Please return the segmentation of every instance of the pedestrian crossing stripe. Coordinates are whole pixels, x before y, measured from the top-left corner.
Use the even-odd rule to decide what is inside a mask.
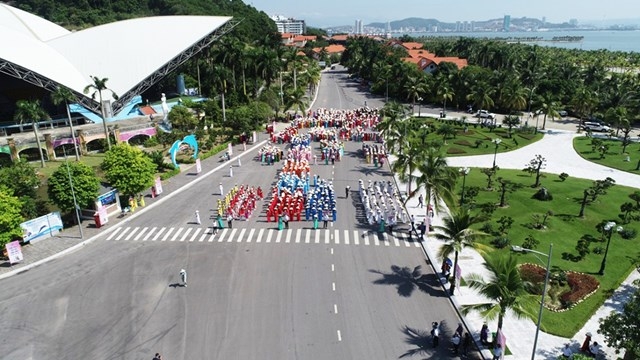
[[[286,230],[245,228],[221,229],[216,232],[211,228],[191,227],[150,227],[118,227],[104,240],[109,241],[145,241],[154,242],[158,241],[183,242],[203,242],[208,238],[208,242],[234,242],[238,243],[247,242],[265,243],[326,244],[364,246],[405,247],[421,247],[420,240],[405,232],[381,233],[372,231],[327,229],[312,229],[306,228]]]

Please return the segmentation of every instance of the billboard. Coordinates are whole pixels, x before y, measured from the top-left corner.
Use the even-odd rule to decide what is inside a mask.
[[[23,229],[23,242],[29,242],[36,239],[39,240],[53,236],[63,229],[62,221],[59,212],[54,212],[25,222],[20,225]]]

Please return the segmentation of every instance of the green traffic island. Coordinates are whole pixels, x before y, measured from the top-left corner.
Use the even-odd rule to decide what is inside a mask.
[[[515,256],[519,264],[535,264],[546,265],[533,253],[512,254],[511,246],[543,250],[553,243],[553,255],[551,261],[552,286],[547,291],[548,305],[554,311],[544,308],[541,327],[548,333],[568,338],[573,337],[635,268],[634,264],[640,259],[636,235],[640,225],[640,190],[622,186],[605,179],[595,181],[551,174],[540,173],[539,184],[534,186],[537,176],[528,168],[523,171],[498,169],[491,171],[484,169],[472,169],[466,176],[464,203],[471,208],[472,213],[481,214],[486,218],[472,227],[487,234],[476,241],[493,249],[485,254],[485,259],[503,256]],[[524,277],[531,277],[533,267],[525,266]],[[460,198],[462,186],[459,178],[455,194]],[[539,282],[531,293],[540,295]],[[612,222],[618,223],[615,227],[607,226]],[[605,255],[609,259],[604,270]]]
[[[498,153],[512,151],[531,144],[542,139],[544,133],[536,132],[534,127],[515,127],[511,129],[502,126],[496,127],[483,126],[476,123],[469,123],[466,119],[456,120],[444,120],[433,118],[409,118],[406,125],[406,132],[409,143],[435,147],[440,149],[448,156],[466,156],[492,154],[496,151],[494,139],[500,139],[497,151]],[[401,125],[398,129],[400,133],[404,133],[404,129]]]
[[[622,171],[640,175],[640,142],[631,142],[628,138],[627,140],[614,137],[596,137],[587,135],[574,138],[573,146],[577,153],[586,160],[605,166]]]

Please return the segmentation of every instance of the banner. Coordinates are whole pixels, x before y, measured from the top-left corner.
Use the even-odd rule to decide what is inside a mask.
[[[156,195],[158,195],[162,193],[163,191],[161,179],[160,177],[157,177],[155,180]]]
[[[455,273],[456,280],[458,280],[459,281],[461,277],[461,269],[459,265],[460,264],[456,264]]]
[[[198,174],[202,171],[201,162],[199,158],[197,159],[196,160],[196,173],[198,173]]]
[[[99,196],[98,199],[99,203],[103,206],[107,206],[113,204],[117,202],[116,198],[117,194],[117,189],[113,189],[106,193]]]
[[[104,225],[104,224],[108,223],[108,217],[107,208],[104,206],[100,206],[97,211],[100,220],[100,224]]]
[[[228,143],[228,153],[230,157],[233,153],[232,144],[230,143]]]
[[[42,239],[53,236],[63,229],[62,221],[59,212],[54,212],[25,222],[19,225],[23,228],[23,242],[29,242],[35,239]]]
[[[6,249],[9,259],[10,264],[12,264],[20,262],[23,260],[23,255],[21,249],[20,242],[18,241],[15,241],[8,243],[5,245]]]

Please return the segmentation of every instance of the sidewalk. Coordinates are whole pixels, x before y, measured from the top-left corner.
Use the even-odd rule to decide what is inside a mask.
[[[572,143],[574,136],[584,136],[573,132],[552,130],[541,141],[512,152],[498,154],[497,163],[501,168],[522,169],[528,160],[537,154],[542,154],[547,160],[547,168],[543,171],[553,173],[568,172],[570,176],[595,179],[603,179],[607,176],[614,178],[617,184],[637,187],[640,183],[640,176],[611,169],[587,161],[578,156],[573,149]],[[603,346],[602,350],[608,360],[618,358],[613,349],[607,347],[601,335],[597,334],[599,319],[607,316],[612,311],[620,311],[635,289],[631,284],[635,280],[640,278],[640,272],[634,270],[612,296],[597,311],[578,333],[570,339],[539,332],[536,354],[536,359],[557,359],[565,343],[571,343],[573,349],[578,350],[587,332],[592,332],[594,340]],[[518,319],[508,312],[502,328],[511,354],[504,359],[530,359],[537,324],[527,319]],[[485,276],[489,273],[483,266],[483,258],[474,250],[466,248],[459,255],[459,264],[464,276],[473,273]],[[456,157],[447,159],[450,166],[461,167],[491,166],[493,158],[492,154],[466,157]],[[460,287],[452,299],[456,305],[475,304],[488,302],[475,291],[467,287]],[[441,262],[437,255],[444,242],[428,236],[424,243],[425,249],[436,270],[439,270]],[[408,201],[406,207],[409,213],[415,216],[417,224],[425,218],[425,209],[418,208],[418,195]],[[470,330],[477,339],[484,320],[476,313],[471,313],[465,320]],[[438,213],[432,220],[433,225],[442,225],[443,213]],[[498,320],[487,323],[493,332]],[[396,180],[400,187],[404,186],[396,176]]]
[[[151,197],[150,189],[144,193],[146,207],[140,209],[121,218],[116,214],[109,217],[109,222],[100,229],[96,228],[93,221],[86,220],[82,222],[82,230],[85,238],[81,238],[79,226],[66,228],[57,235],[23,246],[22,249],[24,260],[11,266],[8,261],[0,262],[0,280],[10,276],[15,275],[79,249],[90,243],[98,237],[108,233],[118,225],[128,221],[147,208],[161,201],[181,192],[185,185],[204,179],[209,172],[226,171],[228,164],[237,164],[237,157],[254,156],[256,151],[268,141],[268,134],[263,131],[257,131],[257,142],[250,146],[244,152],[242,145],[233,146],[233,154],[229,162],[220,162],[223,151],[202,161],[202,172],[196,176],[192,174],[195,168],[195,164],[183,168],[181,173],[163,182],[163,193],[155,198]],[[289,124],[283,123],[276,123],[276,132],[283,129]]]

